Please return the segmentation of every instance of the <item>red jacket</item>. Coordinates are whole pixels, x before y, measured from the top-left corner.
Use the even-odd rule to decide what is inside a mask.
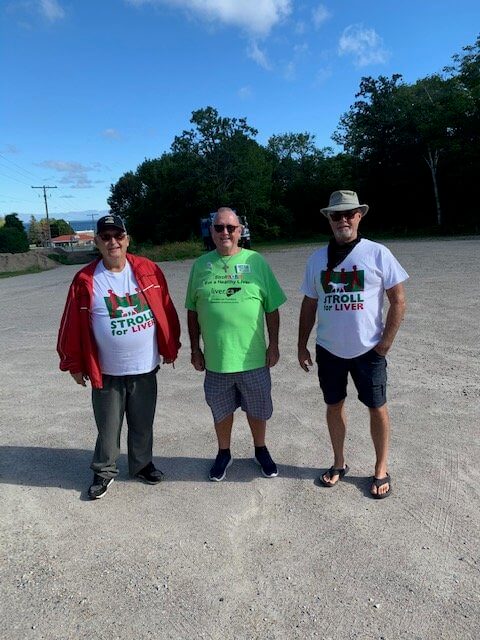
[[[57,349],[60,359],[60,369],[72,373],[84,373],[88,375],[93,388],[102,388],[102,378],[97,347],[92,330],[90,311],[93,300],[93,277],[99,258],[82,269],[76,274],[70,287],[58,334]],[[167,283],[161,270],[155,263],[145,258],[127,254],[127,259],[131,266],[134,275],[150,307],[156,322],[156,334],[159,353],[165,358],[172,361],[176,359],[180,345],[180,326],[178,316],[169,294]]]

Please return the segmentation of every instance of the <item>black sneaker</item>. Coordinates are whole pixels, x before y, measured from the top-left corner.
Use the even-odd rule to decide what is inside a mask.
[[[261,447],[255,447],[255,460],[260,466],[262,470],[263,475],[269,478],[276,477],[278,474],[277,466],[271,457],[269,452],[266,446]]]
[[[219,452],[216,457],[215,463],[211,468],[209,474],[209,479],[212,481],[219,482],[223,480],[226,476],[226,470],[232,465],[233,459],[230,453]]]
[[[154,464],[151,462],[133,476],[137,479],[148,484],[153,485],[160,483],[164,478],[163,472],[155,468]]]
[[[88,497],[93,500],[102,498],[107,491],[109,486],[114,482],[114,478],[105,478],[95,474],[94,475],[93,483],[92,483],[88,490]]]

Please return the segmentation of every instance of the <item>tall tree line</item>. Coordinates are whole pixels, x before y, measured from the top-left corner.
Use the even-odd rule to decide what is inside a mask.
[[[159,243],[198,237],[200,219],[220,205],[230,205],[247,218],[256,237],[304,237],[319,230],[318,209],[327,202],[330,192],[339,188],[354,188],[371,207],[370,228],[410,231],[421,228],[436,228],[441,231],[480,231],[480,225],[474,184],[480,172],[480,36],[474,44],[464,48],[443,71],[409,84],[399,75],[362,78],[355,102],[342,117],[332,138],[344,150],[337,154],[330,148],[318,148],[313,134],[302,132],[272,136],[264,147],[255,140],[258,133],[245,119],[223,117],[211,106],[192,112],[191,126],[175,137],[169,151],[158,158],[145,160],[135,171],[126,172],[112,187],[108,202],[111,209],[126,219],[131,233],[137,241]]]

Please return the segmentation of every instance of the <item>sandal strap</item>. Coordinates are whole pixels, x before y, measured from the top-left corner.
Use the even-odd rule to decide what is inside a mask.
[[[391,485],[391,479],[389,474],[387,474],[386,477],[380,479],[374,476],[372,478],[372,482],[377,488],[377,489],[387,484]]]
[[[344,468],[336,468],[333,466],[324,473],[325,476],[328,473],[330,480],[332,479],[332,476],[337,475],[339,476],[339,479],[342,479],[349,470],[348,464],[347,466],[346,464]]]

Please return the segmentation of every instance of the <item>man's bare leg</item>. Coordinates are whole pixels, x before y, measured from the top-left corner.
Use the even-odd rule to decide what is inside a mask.
[[[228,449],[230,448],[232,428],[233,424],[233,413],[232,413],[221,421],[215,424],[215,428],[218,441],[218,445],[219,449]]]
[[[258,419],[252,417],[247,414],[247,419],[250,427],[254,442],[254,447],[260,447],[265,446],[266,424],[266,420],[262,420]]]
[[[369,408],[370,416],[370,424],[371,434],[376,454],[375,477],[381,479],[386,477],[388,472],[387,466],[388,464],[388,452],[390,433],[390,424],[388,411],[386,403],[381,408]],[[373,485],[371,489],[371,493],[381,495],[388,492],[390,488],[389,482],[377,489],[377,487]]]
[[[327,405],[326,418],[334,455],[334,467],[337,469],[343,469],[345,466],[344,451],[344,445],[346,433],[346,418],[344,408],[344,399],[338,403],[331,405]],[[338,482],[339,476],[337,473],[330,477],[328,470],[322,477],[325,483],[332,485],[332,486]]]

